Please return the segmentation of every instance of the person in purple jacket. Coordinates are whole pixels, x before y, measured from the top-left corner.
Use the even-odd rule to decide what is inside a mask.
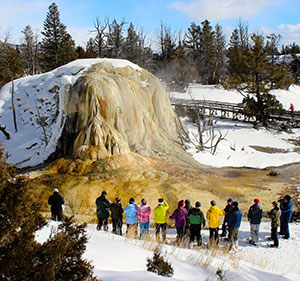
[[[184,237],[184,231],[186,224],[186,220],[188,213],[186,209],[184,207],[184,200],[182,200],[178,202],[178,207],[170,217],[170,219],[174,219],[177,232],[177,242],[179,245],[182,241]]]

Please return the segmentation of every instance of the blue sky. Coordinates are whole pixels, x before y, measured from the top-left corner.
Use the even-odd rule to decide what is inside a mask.
[[[192,21],[200,24],[204,19],[208,19],[213,24],[219,23],[223,26],[225,34],[229,37],[233,28],[239,19],[248,22],[250,30],[266,34],[274,33],[283,35],[282,43],[290,43],[295,42],[300,45],[300,0],[294,0],[182,0],[79,0],[58,0],[54,2],[58,5],[61,15],[61,21],[67,25],[68,30],[75,40],[77,44],[83,45],[92,34],[88,32],[93,28],[93,22],[97,16],[102,20],[106,17],[119,20],[123,19],[127,22],[133,22],[136,26],[143,27],[148,34],[149,38],[154,38],[162,21],[174,31],[185,31]],[[48,7],[54,1],[38,0],[0,0],[0,36],[4,36],[8,30],[11,35],[11,41],[19,43],[21,36],[21,31],[28,23],[35,29],[42,30]]]

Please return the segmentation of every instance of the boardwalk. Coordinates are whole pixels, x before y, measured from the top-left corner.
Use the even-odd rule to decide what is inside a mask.
[[[191,107],[199,106],[204,109],[204,112],[212,112],[214,116],[217,116],[225,119],[242,120],[248,122],[254,122],[256,117],[248,115],[244,113],[244,109],[242,104],[229,103],[207,100],[195,100],[185,99],[171,98],[171,104],[176,107],[176,106]],[[292,117],[289,111],[284,110],[282,114],[271,114],[269,118],[273,120],[284,121],[288,123],[294,127],[300,127],[300,112],[298,111],[294,112],[294,116]]]

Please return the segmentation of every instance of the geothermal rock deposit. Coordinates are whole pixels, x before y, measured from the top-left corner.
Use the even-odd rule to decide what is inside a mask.
[[[19,79],[14,82],[14,100],[17,113],[18,133],[14,129],[12,119],[12,88],[10,83],[3,87],[0,93],[0,124],[6,126],[11,135],[11,139],[6,139],[4,135],[0,134],[0,142],[3,142],[12,156],[11,161],[21,167],[36,165],[42,163],[51,155],[51,160],[64,156],[71,155],[78,159],[96,161],[115,155],[123,155],[133,152],[143,156],[158,157],[171,162],[177,161],[188,162],[193,161],[181,148],[178,128],[179,122],[171,106],[166,92],[155,76],[134,64],[124,60],[102,59],[87,59],[76,61],[45,74]]]

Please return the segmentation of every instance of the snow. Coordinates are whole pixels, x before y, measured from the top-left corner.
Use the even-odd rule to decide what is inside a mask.
[[[293,129],[291,134],[275,131],[266,130],[265,128],[254,129],[252,124],[234,120],[216,118],[215,131],[217,137],[219,130],[225,138],[218,146],[216,152],[213,156],[208,149],[200,152],[196,148],[197,142],[194,136],[197,135],[197,127],[185,118],[181,119],[189,132],[191,143],[187,143],[188,147],[187,152],[191,153],[195,160],[202,164],[215,167],[240,167],[263,168],[283,165],[300,162],[300,154],[294,151],[298,148],[290,140],[300,140],[300,129]],[[234,103],[241,103],[243,96],[237,92],[225,90],[221,87],[192,84],[185,93],[170,92],[170,97],[185,99],[206,100]],[[300,108],[300,87],[292,85],[288,91],[284,90],[276,90],[273,93],[287,110],[292,102],[295,106],[296,110]],[[272,153],[259,151],[252,147],[256,146],[273,150]],[[204,135],[204,141],[208,139],[208,135]]]
[[[156,242],[148,242],[126,238],[122,236],[114,235],[109,232],[97,231],[95,225],[89,225],[87,229],[89,240],[85,254],[85,258],[92,261],[95,268],[95,274],[102,280],[108,281],[133,280],[179,280],[189,281],[208,280],[218,280],[216,273],[217,269],[221,268],[225,276],[226,280],[266,280],[270,281],[275,280],[300,280],[300,255],[298,251],[300,244],[300,225],[296,224],[290,224],[291,236],[291,240],[286,240],[280,239],[280,247],[277,249],[267,247],[268,242],[264,237],[270,235],[270,222],[261,223],[259,248],[252,246],[245,241],[249,234],[249,223],[243,221],[239,233],[239,249],[231,253],[217,252],[206,249],[193,249],[181,248],[170,245],[175,239],[175,229],[168,229],[167,235],[168,245],[160,245],[161,249],[165,256],[171,263],[174,269],[174,276],[171,278],[165,278],[146,271],[146,259],[153,256],[152,250],[156,247]],[[46,240],[51,230],[57,226],[57,222],[50,222],[46,227],[37,233],[36,238],[38,242],[42,242]],[[208,230],[202,230],[203,242],[208,242]],[[220,247],[226,247],[225,241],[220,241]],[[151,236],[155,230],[151,229]]]
[[[16,114],[17,118],[18,132],[16,132],[13,123],[13,117],[11,101],[11,93],[12,83],[8,83],[0,89],[0,124],[6,126],[6,130],[10,133],[12,139],[8,140],[0,131],[0,143],[3,143],[7,151],[11,155],[9,161],[19,167],[35,166],[46,160],[55,150],[63,129],[65,120],[64,109],[64,101],[70,87],[76,82],[77,78],[90,68],[94,64],[105,62],[111,63],[113,67],[117,68],[130,67],[136,71],[141,71],[140,67],[126,60],[118,59],[84,59],[76,60],[68,64],[46,73],[33,76],[29,76],[18,79],[14,81]],[[42,127],[38,115],[46,121]],[[44,133],[45,128],[46,138]]]

